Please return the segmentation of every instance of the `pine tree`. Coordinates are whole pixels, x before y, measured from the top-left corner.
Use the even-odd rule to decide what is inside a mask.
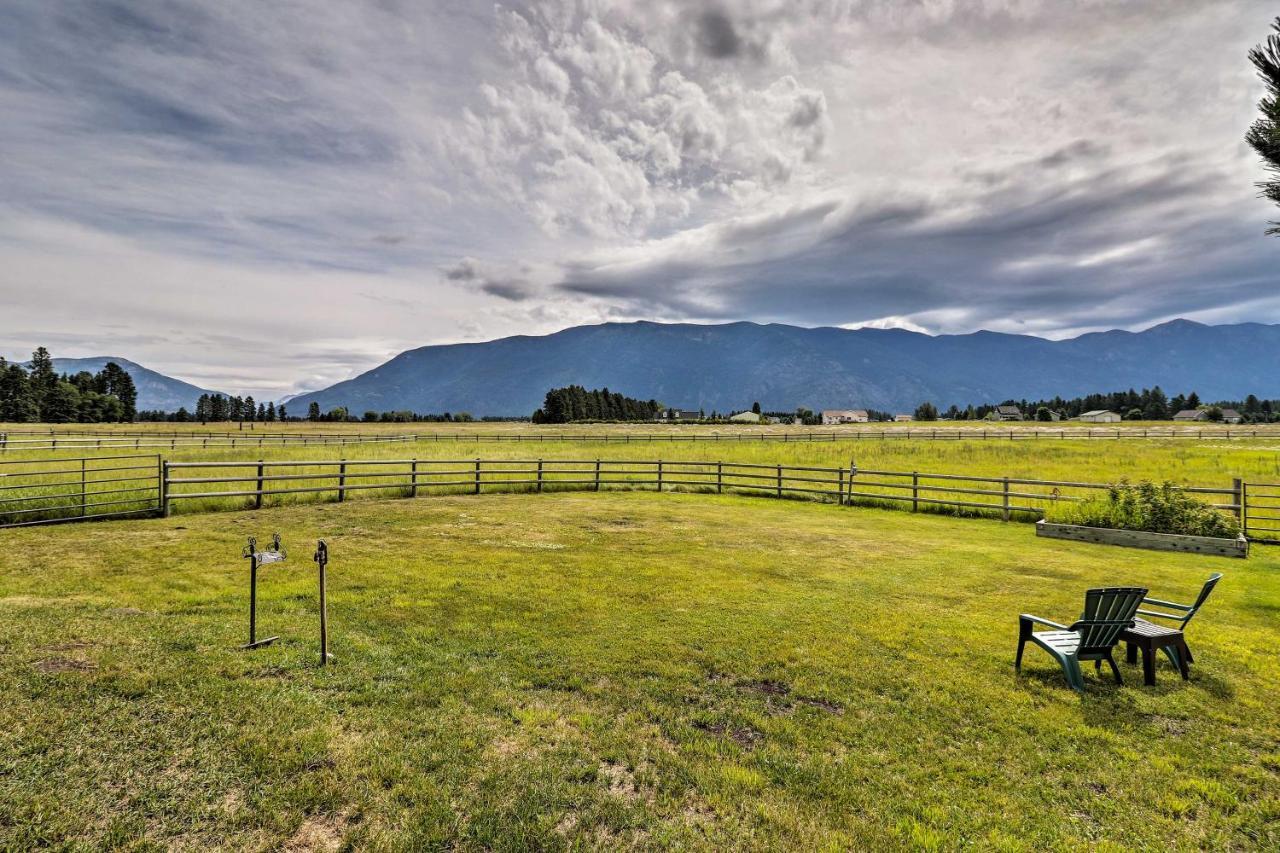
[[[1266,93],[1259,105],[1262,116],[1253,123],[1246,136],[1246,140],[1263,160],[1266,171],[1270,173],[1270,179],[1258,184],[1263,196],[1280,206],[1280,16],[1273,23],[1274,34],[1249,52],[1249,57],[1264,85]],[[1280,222],[1274,222],[1268,233],[1280,235]]]
[[[52,358],[46,348],[42,346],[33,351],[29,374],[29,385],[31,398],[37,408],[39,414],[38,418],[43,422],[54,422],[45,416],[46,408],[46,399],[53,391],[59,380],[52,363]]]
[[[320,408],[318,402],[313,401],[309,404],[308,411],[308,420],[314,422],[320,420]]]

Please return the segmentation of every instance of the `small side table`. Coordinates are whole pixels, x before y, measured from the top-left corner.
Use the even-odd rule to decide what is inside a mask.
[[[1127,662],[1136,663],[1137,651],[1141,648],[1143,660],[1144,683],[1148,686],[1155,686],[1155,654],[1166,647],[1172,647],[1176,650],[1179,670],[1184,681],[1189,678],[1188,665],[1189,653],[1182,631],[1157,625],[1138,618],[1133,626],[1122,633],[1121,639],[1127,643]]]

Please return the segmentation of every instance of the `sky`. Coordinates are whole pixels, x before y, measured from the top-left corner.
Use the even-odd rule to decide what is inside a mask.
[[[582,323],[637,320],[899,327],[937,334],[991,330],[1059,337],[1108,328],[1140,329],[1178,316],[1209,322],[1280,322],[1280,240],[1264,233],[1275,212],[1256,193],[1264,169],[1242,139],[1263,93],[1246,53],[1269,33],[1275,3],[1238,0],[555,0],[524,4],[404,0],[218,0],[8,0],[0,33],[0,356],[23,357],[40,344],[59,356],[117,355],[213,389],[271,399],[331,385],[416,346],[548,333]]]

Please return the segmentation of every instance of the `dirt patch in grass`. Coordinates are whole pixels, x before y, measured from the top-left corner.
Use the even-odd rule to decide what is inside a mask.
[[[350,821],[350,813],[348,809],[338,813],[313,815],[306,818],[297,831],[281,848],[286,853],[319,853],[340,850],[344,833]]]
[[[837,702],[816,697],[796,696],[794,700],[795,703],[819,709],[835,715],[843,715],[844,711],[844,706]]]
[[[134,607],[121,607],[117,608],[112,608],[105,611],[106,615],[119,618],[133,617],[147,615],[147,611],[142,610]]]
[[[737,727],[731,727],[723,723],[711,723],[698,721],[693,724],[695,728],[718,737],[727,737],[734,741],[739,747],[746,749],[753,749],[764,740],[764,734],[751,726]]]
[[[740,682],[736,685],[739,689],[756,693],[767,696],[786,696],[790,694],[791,690],[790,686],[784,682],[769,679]]]
[[[61,673],[76,672],[83,673],[95,671],[98,667],[96,663],[80,659],[55,656],[38,661],[33,665],[38,671],[46,673]]]
[[[606,783],[610,794],[619,797],[631,800],[636,799],[638,795],[633,772],[623,765],[604,761],[599,767],[597,773],[599,778]]]

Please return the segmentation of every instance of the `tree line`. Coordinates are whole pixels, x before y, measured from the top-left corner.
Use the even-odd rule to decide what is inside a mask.
[[[137,390],[131,376],[115,362],[109,362],[97,373],[82,371],[72,374],[58,374],[54,368],[52,356],[44,346],[34,350],[28,368],[0,357],[0,422],[23,423],[79,423],[132,422],[136,417]]]
[[[953,405],[941,413],[930,403],[923,403],[915,412],[915,420],[981,420],[989,418],[998,406],[1017,406],[1026,419],[1050,421],[1057,419],[1065,420],[1078,417],[1085,412],[1102,410],[1115,412],[1127,420],[1161,421],[1170,420],[1180,411],[1204,409],[1209,420],[1221,420],[1223,409],[1237,410],[1246,423],[1267,423],[1280,422],[1280,399],[1266,399],[1250,394],[1243,400],[1221,400],[1205,403],[1195,391],[1170,397],[1158,386],[1148,388],[1092,394],[1066,399],[1059,396],[1040,400],[1010,399],[997,404],[970,405],[964,408]]]
[[[578,384],[565,387],[548,390],[543,406],[534,412],[531,419],[533,423],[567,423],[577,421],[650,421],[656,419],[663,410],[662,405],[655,400],[644,401],[627,397],[619,393],[610,392],[608,388],[588,390]]]

